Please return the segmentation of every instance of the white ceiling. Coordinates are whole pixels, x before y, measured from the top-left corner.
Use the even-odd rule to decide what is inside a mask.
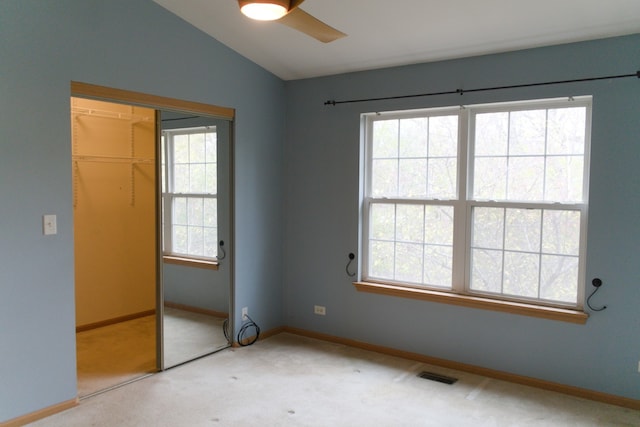
[[[275,22],[252,21],[241,14],[236,0],[154,0],[154,1],[229,47],[285,80],[313,77],[356,71],[499,52],[636,33],[640,33],[640,0],[306,0],[300,8],[326,23],[348,34],[348,37],[326,44]]]

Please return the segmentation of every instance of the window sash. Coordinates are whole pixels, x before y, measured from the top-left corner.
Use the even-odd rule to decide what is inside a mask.
[[[584,288],[583,284],[585,280],[587,214],[587,205],[583,203],[568,204],[550,203],[521,203],[478,201],[467,201],[466,207],[465,278],[463,292],[470,295],[481,296],[511,301],[528,302],[559,307],[573,307],[582,308],[582,302],[584,298]],[[537,297],[511,294],[507,292],[494,292],[472,288],[473,280],[473,249],[485,249],[499,251],[504,259],[506,253],[518,253],[534,255],[541,258],[546,257],[556,257],[575,258],[577,262],[577,275],[574,280],[576,285],[575,300],[560,300],[542,296],[540,294],[543,283],[542,271],[538,271],[537,282]],[[511,247],[492,248],[488,247],[480,248],[474,246],[474,213],[475,208],[490,208],[541,212],[540,226],[539,233],[544,233],[544,216],[553,213],[575,213],[579,215],[576,254],[571,254],[545,249],[545,242],[540,236],[539,249],[535,250],[519,249]],[[505,230],[508,226],[506,221],[501,224],[503,244],[506,239]],[[541,270],[545,267],[541,262],[537,267]],[[504,276],[504,264],[502,272]]]
[[[364,218],[366,223],[367,237],[367,244],[365,250],[367,262],[363,264],[363,275],[374,280],[399,283],[422,287],[430,287],[436,289],[450,289],[454,278],[450,277],[446,286],[442,282],[426,284],[428,273],[425,268],[429,260],[425,251],[429,250],[436,251],[436,255],[441,255],[449,248],[453,252],[455,235],[454,231],[455,207],[451,201],[423,201],[408,199],[367,199],[364,205]],[[420,280],[398,280],[395,268],[397,266],[396,251],[399,245],[412,246],[419,246],[422,253],[420,262],[421,266]],[[447,237],[442,234],[431,239],[427,239],[426,232],[426,223],[430,219],[428,208],[451,208],[454,218],[451,222],[450,242],[445,241]],[[377,274],[372,267],[372,256],[371,245],[373,241],[380,244],[389,243],[394,245],[394,271],[391,277]],[[398,226],[399,209],[408,207],[422,208],[422,223],[418,225],[420,237],[416,237],[415,232],[413,236],[402,239],[397,238]],[[392,239],[387,236],[377,238],[371,235],[375,230],[372,224],[373,206],[388,206],[393,212],[394,230]],[[453,275],[453,265],[449,270]],[[439,214],[438,210],[430,213]],[[445,216],[447,212],[441,211]]]

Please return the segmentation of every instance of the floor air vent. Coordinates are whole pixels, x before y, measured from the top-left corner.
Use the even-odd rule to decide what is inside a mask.
[[[456,378],[450,377],[443,375],[425,371],[418,374],[418,377],[442,383],[451,385],[458,381],[458,379]]]

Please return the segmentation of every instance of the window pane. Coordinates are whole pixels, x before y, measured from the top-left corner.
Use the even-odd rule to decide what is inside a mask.
[[[424,198],[427,193],[426,185],[427,185],[427,159],[399,159],[399,165],[400,169],[399,174],[399,197],[412,198]]]
[[[206,193],[206,170],[204,164],[195,164],[191,163],[189,167],[190,174],[189,191],[191,193]]]
[[[204,249],[203,256],[212,258],[217,257],[218,243],[217,244],[218,239],[217,234],[217,228],[207,227],[203,229],[204,237],[203,235],[204,241]]]
[[[185,164],[189,162],[189,142],[188,135],[173,135],[173,159],[174,163],[179,164]]]
[[[542,211],[535,209],[506,209],[506,226],[505,249],[510,250],[519,251],[534,252],[538,253],[540,250],[541,228],[541,221]]]
[[[205,161],[208,163],[217,163],[217,134],[214,132],[207,132],[205,135]]]
[[[424,250],[424,283],[431,286],[451,288],[452,284],[452,247],[442,246],[425,245]]]
[[[371,204],[371,210],[370,237],[373,239],[393,240],[395,236],[395,205],[389,204]]]
[[[586,111],[586,107],[575,107],[573,108],[561,108],[548,110],[548,127],[547,131],[548,135],[547,150],[547,154],[584,154]]]
[[[195,133],[189,135],[189,160],[191,163],[198,162],[205,162],[205,142],[204,133]]]
[[[422,243],[424,238],[424,207],[420,205],[397,205],[396,210],[396,240],[404,242],[413,242]]]
[[[398,190],[398,161],[394,159],[395,160],[373,160],[372,169],[372,187],[371,191],[373,197],[396,197]]]
[[[427,158],[427,148],[429,132],[429,119],[424,117],[422,118],[413,118],[400,120],[400,134],[399,157],[404,158]]]
[[[424,241],[427,243],[442,245],[452,245],[453,241],[453,213],[454,211],[452,206],[424,206],[425,212],[425,234]]]
[[[510,157],[508,165],[508,173],[507,200],[528,201],[543,201],[544,175],[544,157]]]
[[[218,222],[217,213],[217,199],[211,198],[205,198],[203,201],[204,212],[203,213],[204,219],[203,224],[207,227],[217,227]]]
[[[373,277],[383,279],[394,279],[394,265],[395,255],[394,253],[395,243],[391,242],[385,242],[370,240],[369,261],[369,274]]]
[[[547,158],[545,192],[545,200],[549,201],[564,202],[578,202],[583,200],[583,168],[584,158],[581,156],[556,156]]]
[[[530,110],[526,111],[518,111],[510,113],[509,146],[509,155],[540,155],[545,153],[546,119],[546,110]]]
[[[542,246],[542,251],[547,254],[568,255],[578,256],[579,252],[580,228],[580,212],[576,211],[557,211],[545,210],[543,219]]]
[[[441,199],[456,199],[457,177],[457,159],[453,158],[437,158],[435,159],[429,159],[428,166],[428,187],[427,191],[430,198]]]
[[[419,244],[401,243],[397,243],[396,246],[395,271],[395,280],[408,282],[417,284],[422,283],[423,259],[423,245]]]
[[[203,210],[203,198],[190,198],[187,203],[188,223],[190,225],[202,226],[204,221]]]
[[[398,156],[398,120],[383,120],[373,122],[373,133],[372,158],[393,158]]]
[[[578,280],[578,257],[542,255],[542,260],[541,273],[542,277],[540,289],[540,297],[548,300],[571,303],[576,303]]]
[[[214,164],[206,164],[206,182],[204,192],[210,194],[217,194],[217,166],[214,162]]]
[[[491,113],[477,114],[475,117],[475,156],[503,156],[507,155],[508,138],[509,116],[508,112],[501,112],[499,113]]]
[[[181,197],[179,198],[177,197],[173,199],[173,209],[172,220],[174,224],[187,225],[187,199]]]
[[[474,249],[470,252],[472,257],[471,266],[472,275],[471,282],[471,289],[477,291],[500,293],[502,289],[502,251],[482,249]]]
[[[476,158],[474,168],[473,198],[477,200],[503,200],[506,198],[507,176],[507,157],[487,157],[485,158]]]
[[[505,210],[501,208],[481,208],[477,207],[473,209],[473,220],[472,247],[478,248],[497,249],[503,249],[504,229],[504,222]]]
[[[189,193],[189,164],[175,164],[174,167],[174,178],[173,176],[174,184],[173,191],[177,193]]]
[[[178,225],[174,225],[172,229],[173,233],[172,238],[173,252],[177,253],[186,254],[188,253],[188,244],[187,246],[188,238],[187,226]]]
[[[202,227],[188,227],[188,254],[198,256],[204,256],[204,240],[203,231]]]
[[[503,293],[509,295],[536,298],[538,295],[539,273],[539,267],[540,258],[538,254],[531,254],[505,251],[504,256],[504,274]]]
[[[431,117],[429,120],[429,157],[456,157],[458,146],[458,115],[451,116]]]

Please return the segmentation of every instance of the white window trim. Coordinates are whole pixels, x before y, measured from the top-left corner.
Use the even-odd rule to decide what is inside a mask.
[[[396,291],[388,288],[406,289],[420,299],[443,300],[443,295],[449,294],[468,299],[471,303],[460,303],[460,298],[452,304],[475,306],[473,300],[482,300],[478,305],[492,305],[495,300],[498,311],[504,311],[502,303],[512,303],[516,307],[527,306],[527,310],[565,311],[570,312],[583,310],[585,294],[588,209],[588,198],[590,163],[592,96],[584,96],[572,98],[561,98],[464,106],[365,114],[361,115],[361,152],[364,174],[361,184],[360,250],[363,255],[360,260],[359,281],[354,283],[359,290],[396,296]],[[586,107],[583,183],[583,200],[579,203],[540,203],[474,200],[470,198],[473,174],[470,163],[473,157],[472,144],[474,127],[472,121],[477,113],[526,110],[534,108],[558,108],[559,104],[568,101]],[[534,298],[512,297],[505,295],[480,292],[470,290],[472,206],[500,206],[507,207],[521,207],[550,210],[574,210],[580,212],[580,231],[578,277],[576,303],[565,303]],[[459,116],[458,163],[458,198],[453,200],[406,199],[374,198],[369,196],[372,180],[372,157],[369,151],[372,145],[373,124],[377,118],[392,119],[446,115],[450,115],[455,112]],[[370,207],[374,202],[431,205],[445,205],[454,207],[453,257],[452,262],[452,288],[447,289],[425,285],[416,285],[388,280],[369,279],[368,265],[369,251]],[[585,316],[575,323],[585,323]],[[536,317],[554,318],[545,314]],[[474,113],[473,119],[469,116],[471,109]]]

